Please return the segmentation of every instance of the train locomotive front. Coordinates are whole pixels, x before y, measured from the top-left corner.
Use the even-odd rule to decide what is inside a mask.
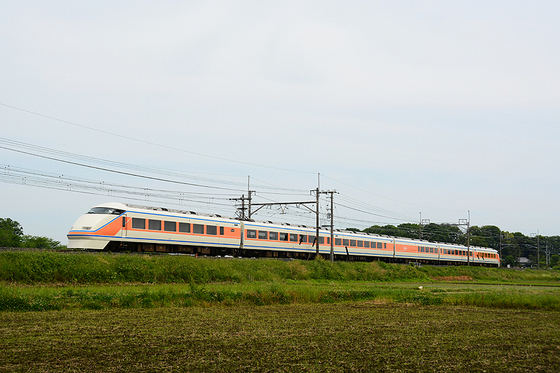
[[[80,217],[73,225],[68,235],[68,248],[73,249],[102,250],[106,248],[110,241],[123,236],[123,228],[126,223],[126,212],[127,206],[120,203],[108,203],[93,207],[85,214]]]

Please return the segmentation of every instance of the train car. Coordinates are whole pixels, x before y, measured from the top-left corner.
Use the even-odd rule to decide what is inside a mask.
[[[282,224],[270,222],[244,221],[228,218],[215,214],[201,214],[196,212],[141,206],[119,203],[107,203],[94,207],[75,222],[68,234],[68,248],[93,250],[180,253],[207,255],[226,255],[252,257],[313,258],[317,251],[317,228],[301,225]],[[491,266],[500,266],[499,256],[493,249],[455,245],[339,230],[333,232],[333,252],[335,260],[381,260],[404,263],[410,262],[447,265],[468,264]],[[331,249],[331,231],[319,229],[319,255],[329,257]]]
[[[213,255],[233,249],[238,249],[242,232],[242,222],[215,215],[199,214],[195,212],[146,207],[117,203],[108,203],[93,207],[90,211],[79,218],[68,233],[68,247],[81,249],[152,252],[181,252],[190,253],[199,252],[203,254]]]

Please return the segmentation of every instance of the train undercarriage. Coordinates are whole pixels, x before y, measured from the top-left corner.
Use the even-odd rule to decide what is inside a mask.
[[[149,254],[180,254],[196,256],[219,257],[265,258],[310,260],[315,259],[318,255],[326,260],[330,260],[330,255],[325,253],[305,252],[280,251],[270,250],[253,250],[241,248],[210,247],[183,245],[151,244],[121,241],[110,241],[103,251],[114,252],[146,253]],[[334,254],[334,260],[339,261],[351,261],[364,262],[381,261],[389,263],[411,264],[418,265],[436,265],[447,266],[468,265],[469,263],[465,262],[403,258],[388,256],[364,256],[345,254]],[[469,265],[495,267],[495,265],[482,263],[471,263]]]

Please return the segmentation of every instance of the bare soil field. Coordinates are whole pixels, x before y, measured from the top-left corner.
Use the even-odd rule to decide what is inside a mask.
[[[299,304],[252,306],[173,307],[137,309],[72,310],[33,312],[0,312],[0,372],[435,372],[557,372],[560,365],[560,313],[552,311],[440,306],[363,301],[331,304]]]

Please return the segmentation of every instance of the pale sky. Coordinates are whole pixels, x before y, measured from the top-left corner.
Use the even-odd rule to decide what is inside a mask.
[[[235,216],[235,204],[227,199],[246,193],[249,174],[256,202],[314,200],[308,191],[317,187],[319,172],[321,190],[335,190],[335,225],[339,228],[417,222],[421,217],[437,223],[455,223],[470,216],[472,225],[496,225],[506,231],[559,236],[559,153],[556,143],[560,137],[560,1],[202,1],[105,1],[83,2],[63,1],[0,1],[0,165],[0,216],[20,221],[26,234],[48,236],[66,244],[66,233],[77,218],[95,204],[117,201]],[[20,151],[46,156],[47,149],[59,151],[58,159],[83,156],[180,173],[165,177],[200,186],[159,182],[31,156]],[[104,195],[79,193],[74,177],[94,182],[183,192],[185,202],[138,196],[141,201],[124,199],[115,191]],[[314,215],[291,207],[284,216],[278,209],[261,210],[255,219],[315,225]],[[31,186],[32,173],[40,172],[43,187]],[[46,175],[60,178],[62,188],[46,181]],[[325,214],[328,203],[323,195],[320,208]],[[136,173],[163,178],[144,169]],[[105,168],[117,170],[114,162]]]

